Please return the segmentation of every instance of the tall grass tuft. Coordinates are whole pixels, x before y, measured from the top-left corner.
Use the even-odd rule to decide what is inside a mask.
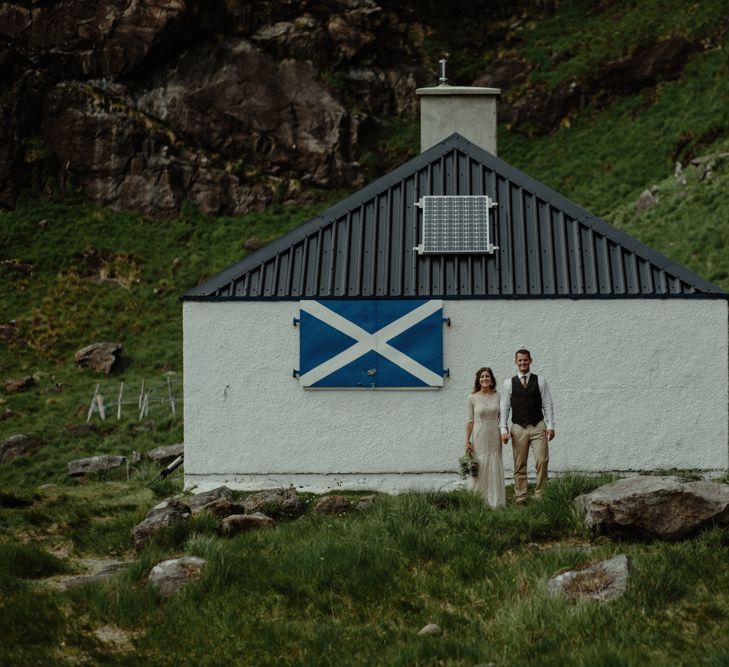
[[[34,544],[0,543],[0,569],[5,575],[24,579],[47,577],[68,572],[70,569],[67,563],[47,551],[41,547]]]

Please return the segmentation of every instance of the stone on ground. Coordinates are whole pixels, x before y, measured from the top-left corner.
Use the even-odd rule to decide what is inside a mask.
[[[160,466],[165,467],[174,461],[179,456],[184,454],[184,444],[181,443],[174,444],[165,446],[161,446],[151,450],[148,455],[151,460]]]
[[[176,520],[189,518],[191,514],[189,506],[176,499],[172,498],[162,502],[150,510],[143,521],[136,525],[131,530],[134,545],[136,549],[141,549],[150,541],[155,534],[171,525]]]
[[[35,379],[31,376],[23,376],[25,377],[7,379],[4,383],[4,389],[6,393],[16,393],[28,390],[35,385]]]
[[[580,568],[569,570],[558,574],[551,579],[548,584],[548,589],[551,594],[561,596],[571,601],[586,600],[592,600],[602,602],[612,600],[624,594],[628,587],[630,567],[630,562],[627,556],[622,554],[608,560],[588,563]]]
[[[101,472],[117,468],[127,463],[127,457],[119,455],[101,455],[91,457],[73,460],[68,463],[68,476],[80,476],[92,473]]]
[[[8,437],[0,446],[0,464],[7,463],[17,457],[30,455],[39,443],[35,438],[22,434],[16,434]]]
[[[275,520],[259,512],[251,514],[236,514],[227,516],[222,520],[221,529],[222,534],[229,536],[248,531],[260,528],[274,527],[276,523]]]
[[[434,623],[432,623],[424,626],[418,633],[421,636],[433,636],[441,634],[441,629],[439,625]]]
[[[330,496],[325,496],[318,500],[314,507],[314,512],[319,514],[328,515],[340,515],[350,512],[353,508],[352,502],[348,499],[340,495],[328,495]]]
[[[729,526],[729,485],[705,481],[687,481],[675,476],[636,476],[619,480],[576,498],[574,502],[588,527],[598,532],[612,532],[650,538],[673,539],[685,537],[713,524]]]
[[[75,353],[75,361],[78,366],[109,375],[122,349],[122,344],[114,342],[97,342],[84,347]]]
[[[161,598],[168,598],[172,596],[183,586],[190,581],[199,578],[206,563],[204,559],[193,556],[187,556],[180,558],[167,560],[158,564],[151,570],[148,580],[149,585],[153,587]]]
[[[250,496],[243,501],[242,505],[246,513],[251,514],[258,511],[265,513],[267,515],[277,517],[294,517],[304,513],[305,506],[299,495],[293,487],[263,491]]]

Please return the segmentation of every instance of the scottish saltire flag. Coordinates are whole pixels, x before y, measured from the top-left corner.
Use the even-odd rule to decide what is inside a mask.
[[[442,300],[357,300],[327,301],[301,300],[300,305],[300,380],[302,387],[355,388],[406,388],[443,386],[443,329]]]

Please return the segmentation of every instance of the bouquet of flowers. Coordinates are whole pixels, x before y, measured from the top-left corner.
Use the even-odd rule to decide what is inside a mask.
[[[478,473],[478,463],[470,451],[459,458],[461,478],[476,477]]]

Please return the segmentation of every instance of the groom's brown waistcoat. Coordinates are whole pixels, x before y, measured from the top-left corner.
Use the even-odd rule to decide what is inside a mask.
[[[512,379],[511,403],[512,417],[512,422],[517,424],[524,428],[529,424],[535,425],[543,420],[542,401],[538,383],[538,378],[535,374],[531,374],[529,378],[527,388],[524,388],[519,377],[515,375]]]

